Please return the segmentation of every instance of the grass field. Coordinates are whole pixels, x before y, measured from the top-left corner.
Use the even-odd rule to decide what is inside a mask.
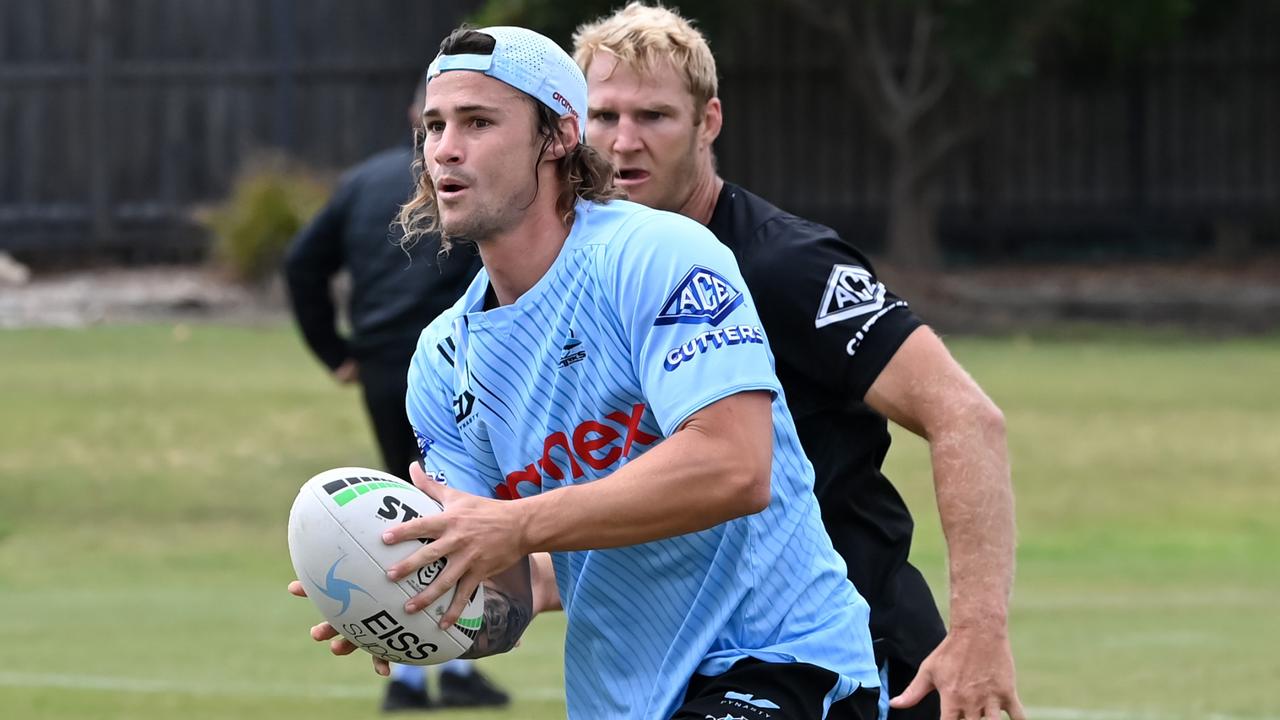
[[[372,717],[380,686],[364,658],[335,659],[303,637],[317,616],[309,603],[286,596],[284,585],[291,575],[284,535],[285,518],[298,485],[317,470],[376,461],[356,393],[333,387],[286,327],[153,326],[0,332],[0,718],[224,719]],[[1220,341],[1094,333],[1071,340],[952,340],[956,353],[1004,408],[1009,421],[1021,537],[1012,629],[1023,700],[1043,720],[1228,718],[1275,720],[1280,710],[1280,339]],[[538,619],[520,649],[485,664],[519,699],[507,713],[435,713],[452,718],[563,718],[558,616]],[[919,520],[915,558],[940,591],[945,587],[944,557],[922,442],[899,435],[888,464]]]

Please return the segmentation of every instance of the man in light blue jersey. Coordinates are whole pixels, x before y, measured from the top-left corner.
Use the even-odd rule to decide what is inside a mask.
[[[573,60],[550,40],[519,27],[456,31],[445,40],[429,74],[424,115],[423,179],[401,218],[409,239],[429,231],[475,243],[485,266],[462,298],[423,332],[410,370],[408,410],[424,459],[412,469],[416,484],[446,507],[443,513],[396,526],[383,537],[389,544],[423,536],[436,539],[388,571],[398,579],[446,555],[449,561],[434,583],[404,606],[417,613],[454,585],[458,590],[441,626],[452,623],[477,585],[485,583],[486,622],[468,656],[509,651],[533,616],[528,555],[550,551],[568,628],[564,655],[568,716],[583,720],[677,718],[774,720],[875,718],[878,680],[868,629],[868,613],[823,528],[812,489],[813,470],[801,451],[755,307],[731,254],[703,226],[689,219],[617,199],[611,166],[581,142],[587,83]],[[312,632],[342,655],[355,649],[323,623]]]

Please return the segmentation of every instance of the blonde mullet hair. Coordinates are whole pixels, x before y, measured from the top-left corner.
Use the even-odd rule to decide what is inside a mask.
[[[705,37],[686,19],[675,12],[660,5],[653,6],[633,2],[613,14],[579,26],[574,35],[574,59],[586,74],[596,52],[607,52],[617,57],[620,62],[645,74],[651,74],[662,60],[669,61],[676,72],[682,75],[687,89],[693,97],[696,115],[699,119],[708,101],[718,95],[718,82],[715,61]]]

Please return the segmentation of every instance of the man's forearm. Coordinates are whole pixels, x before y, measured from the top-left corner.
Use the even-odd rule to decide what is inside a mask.
[[[529,562],[527,558],[511,569],[485,583],[483,624],[471,647],[461,657],[471,659],[504,653],[514,648],[533,617],[532,589],[530,583]]]
[[[747,392],[726,398],[700,411],[667,439],[607,477],[594,482],[569,486],[516,502],[526,504],[522,514],[524,547],[527,552],[567,551],[628,546],[702,530],[743,515],[758,512],[768,505],[772,450],[771,398],[767,392]]]
[[[964,422],[954,424],[949,431],[932,436],[930,444],[938,508],[948,550],[950,578],[950,618],[952,628],[1006,623],[1014,566],[1015,529],[1013,499],[1003,418],[994,406],[985,406]]]

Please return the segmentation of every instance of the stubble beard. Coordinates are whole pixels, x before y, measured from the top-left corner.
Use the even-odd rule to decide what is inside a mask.
[[[689,201],[698,180],[699,164],[701,159],[698,153],[696,140],[697,126],[694,127],[685,152],[680,153],[681,161],[671,168],[671,172],[665,180],[659,178],[651,177],[648,184],[651,191],[656,191],[657,195],[653,198],[655,203],[649,206],[658,209],[679,213]]]
[[[502,211],[489,207],[479,207],[474,212],[466,213],[452,221],[442,217],[442,230],[445,236],[452,240],[479,243],[485,242],[506,229],[509,223],[504,221]]]

